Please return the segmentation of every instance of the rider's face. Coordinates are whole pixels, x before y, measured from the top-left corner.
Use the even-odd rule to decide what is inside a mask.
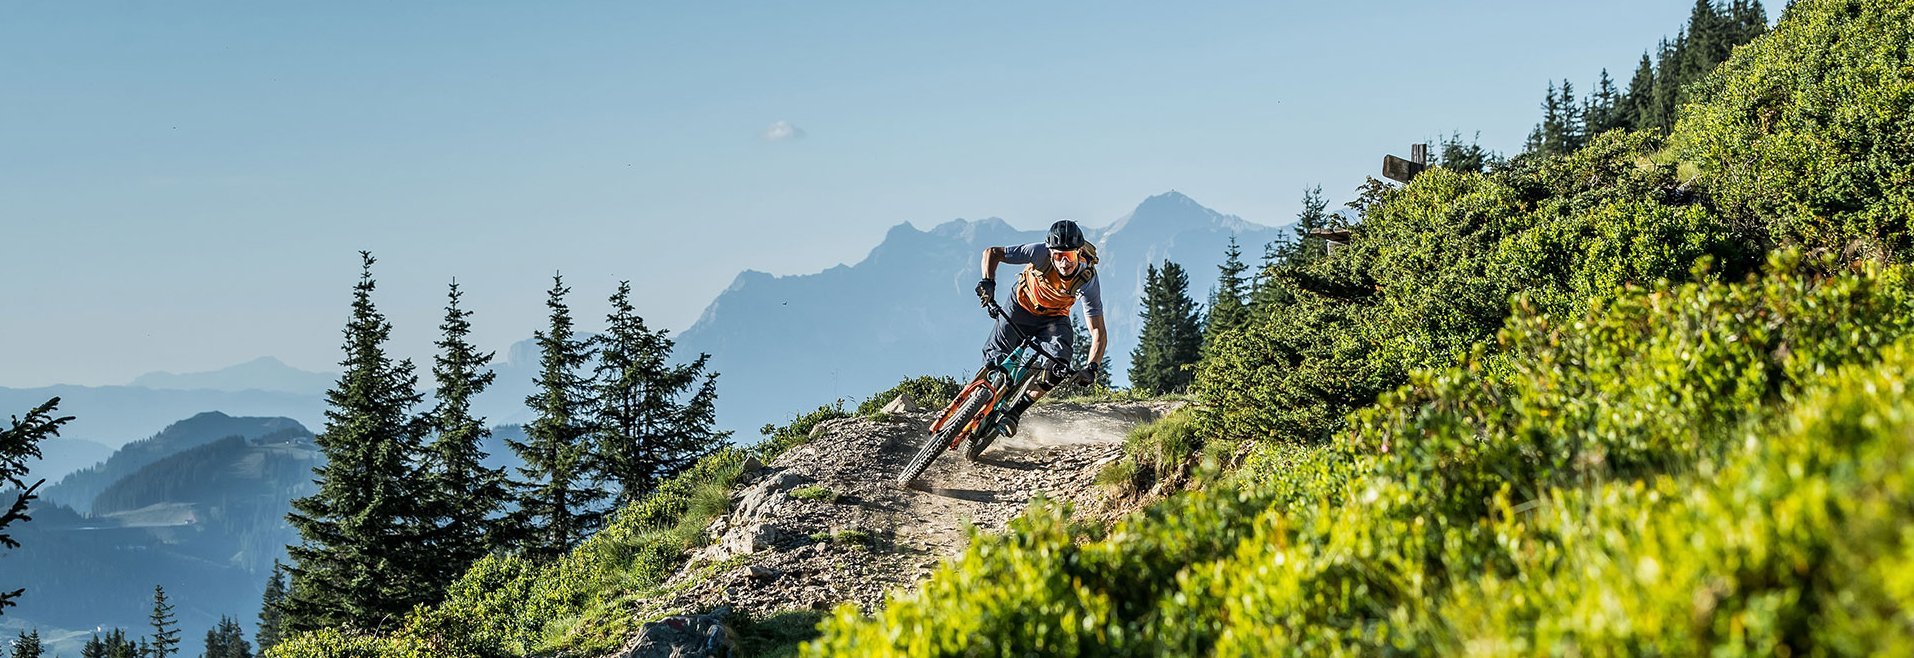
[[[1077,269],[1081,264],[1081,254],[1076,250],[1054,250],[1050,252],[1052,263],[1060,274],[1067,276],[1074,274]]]

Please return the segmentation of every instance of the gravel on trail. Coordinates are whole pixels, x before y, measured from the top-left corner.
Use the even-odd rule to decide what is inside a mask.
[[[926,435],[933,411],[893,414],[885,420],[851,418],[822,422],[809,440],[743,479],[733,498],[732,511],[711,524],[705,545],[662,588],[653,610],[701,612],[721,607],[748,614],[793,609],[825,609],[848,600],[868,612],[880,607],[887,592],[917,583],[941,562],[965,550],[968,526],[997,533],[1037,495],[1094,510],[1104,493],[1094,481],[1101,467],[1121,457],[1122,443],[1130,428],[1169,413],[1177,403],[1153,402],[1040,404],[1027,414],[1017,437],[999,439],[975,462],[963,458],[962,449],[944,452],[910,488],[898,488],[893,480]]]

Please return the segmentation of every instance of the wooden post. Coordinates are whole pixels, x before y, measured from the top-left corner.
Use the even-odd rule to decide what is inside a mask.
[[[1427,144],[1413,144],[1411,149],[1412,157],[1406,160],[1392,155],[1385,155],[1383,167],[1383,175],[1387,178],[1406,184],[1415,176],[1427,168]]]

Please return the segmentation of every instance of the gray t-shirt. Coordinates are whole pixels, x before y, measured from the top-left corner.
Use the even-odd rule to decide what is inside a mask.
[[[1048,248],[1043,242],[1002,247],[1004,254],[1003,263],[1018,265],[1033,265],[1040,271],[1049,272],[1052,266]],[[1100,274],[1093,274],[1089,282],[1082,287],[1077,294],[1084,304],[1084,313],[1086,318],[1095,318],[1103,316],[1103,308],[1100,291]]]

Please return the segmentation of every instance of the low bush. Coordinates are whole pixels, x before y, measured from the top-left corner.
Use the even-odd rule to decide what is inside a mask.
[[[790,422],[782,426],[767,424],[762,427],[760,431],[767,439],[753,447],[756,455],[767,464],[788,449],[809,441],[817,425],[825,421],[851,417],[844,411],[843,400],[839,400],[832,404],[821,406],[810,412],[795,416]]]
[[[815,501],[834,502],[839,499],[839,494],[826,487],[819,485],[809,485],[811,486],[800,487],[790,490],[789,494],[792,498]]]
[[[602,652],[617,648],[635,632],[648,593],[682,564],[686,551],[702,539],[702,531],[712,518],[729,510],[729,489],[746,457],[744,450],[725,448],[664,483],[651,495],[619,510],[610,524],[557,562],[540,564],[512,554],[494,554],[479,561],[451,586],[445,600],[437,606],[415,609],[400,629],[382,638],[335,632],[301,635],[274,648],[269,655],[281,658],[311,658],[360,655],[393,658],[417,656],[472,657],[521,656],[557,652]]]
[[[952,377],[927,375],[903,380],[891,388],[873,395],[858,406],[855,413],[859,416],[870,416],[876,414],[892,401],[900,395],[907,395],[915,403],[921,407],[936,409],[948,405],[961,389],[962,384]]]
[[[1914,507],[1914,480],[1902,477],[1914,432],[1914,288],[1906,270],[1868,268],[1822,280],[1785,254],[1771,261],[1769,278],[1738,284],[1692,284],[1654,292],[1627,292],[1566,322],[1521,303],[1495,351],[1479,350],[1455,367],[1422,371],[1360,415],[1331,444],[1276,443],[1255,451],[1233,481],[1171,498],[1121,522],[1100,541],[1073,530],[1064,511],[1041,503],[1013,522],[1006,536],[978,536],[964,556],[871,618],[842,607],[827,624],[811,655],[1271,655],[1573,651],[1582,654],[1839,652],[1898,645],[1914,637],[1898,615],[1907,591],[1888,571],[1905,561],[1914,539],[1894,528]],[[1844,519],[1868,519],[1847,533]]]

